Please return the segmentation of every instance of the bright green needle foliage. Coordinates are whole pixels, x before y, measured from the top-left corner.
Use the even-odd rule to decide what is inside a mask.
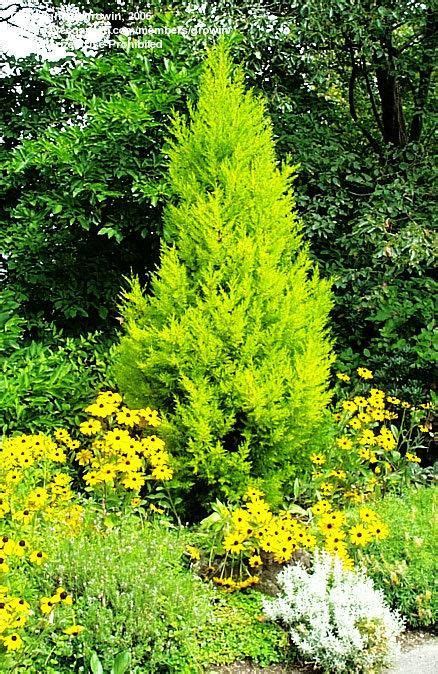
[[[229,496],[241,492],[249,482],[259,477],[270,494],[279,496],[288,487],[299,465],[301,452],[310,445],[319,429],[328,400],[327,379],[332,356],[326,325],[331,304],[329,282],[320,279],[301,243],[300,229],[290,189],[294,168],[277,168],[271,129],[262,101],[244,88],[242,71],[232,75],[233,66],[223,44],[210,51],[202,80],[198,108],[191,112],[189,123],[177,118],[170,150],[170,175],[176,202],[167,208],[160,269],[152,280],[152,295],[145,297],[135,279],[126,295],[123,311],[126,332],[116,352],[115,375],[122,392],[131,405],[156,405],[165,415],[169,446],[188,475],[196,475],[198,488],[206,488],[209,495],[219,490]]]

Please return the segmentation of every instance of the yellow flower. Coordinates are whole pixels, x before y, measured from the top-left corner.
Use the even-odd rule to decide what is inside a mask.
[[[244,500],[255,501],[260,500],[264,497],[264,493],[258,489],[254,488],[249,488],[246,492],[244,496]]]
[[[376,515],[375,511],[370,508],[366,507],[363,507],[359,509],[359,515],[361,520],[368,523],[375,522],[378,518],[377,513]]]
[[[330,503],[326,500],[320,500],[315,504],[313,505],[311,509],[314,514],[316,515],[320,515],[328,512],[332,509]]]
[[[23,510],[15,511],[12,516],[12,520],[26,524],[30,523],[33,518],[34,514],[33,512],[27,509]]]
[[[127,474],[122,481],[123,486],[128,489],[138,490],[145,484],[145,479],[143,475],[138,473]]]
[[[200,550],[196,547],[191,545],[187,545],[189,546],[186,546],[185,552],[189,555],[192,560],[199,560],[201,559],[201,555]]]
[[[417,456],[414,454],[410,452],[406,452],[405,459],[406,457],[406,460],[412,463],[420,463],[421,461],[421,459]]]
[[[310,460],[313,464],[318,465],[322,465],[326,462],[326,458],[325,456],[321,454],[314,453],[310,455]]]
[[[116,419],[117,417],[117,423],[130,427],[134,427],[135,425],[139,423],[140,417],[136,410],[131,410],[127,407],[123,407],[117,414]]]
[[[161,421],[159,417],[158,412],[149,408],[137,410],[139,417],[145,421],[149,426],[153,427],[157,427],[161,425]]]
[[[362,430],[362,435],[359,436],[358,441],[360,445],[374,445],[376,441],[376,439],[372,430],[368,429],[367,429],[363,431]]]
[[[73,625],[68,627],[63,630],[64,633],[70,636],[74,636],[79,634],[83,632],[85,629],[83,626],[79,625]]]
[[[39,550],[38,551],[34,551],[30,554],[29,559],[32,563],[38,565],[36,566],[41,566],[46,560],[47,559],[47,555],[43,552]]]
[[[6,561],[5,557],[2,557],[0,554],[0,574],[4,574],[9,572],[10,568]]]
[[[244,548],[244,539],[240,533],[234,532],[230,532],[225,538],[223,542],[223,547],[227,552],[236,553],[241,552]]]
[[[71,439],[65,443],[69,449],[74,450],[78,449],[80,445],[80,444],[79,440],[75,440]]]
[[[101,481],[107,483],[112,483],[115,478],[117,471],[117,467],[112,464],[103,464],[98,472]]]
[[[70,606],[73,604],[73,600],[71,595],[62,587],[59,587],[56,592],[56,593],[51,599],[54,603],[58,603],[61,602],[66,605]]]
[[[268,522],[272,518],[272,514],[268,505],[265,501],[259,500],[253,500],[248,503],[246,507],[250,515],[256,520],[258,524],[263,524]]]
[[[325,540],[326,545],[331,544],[339,544],[345,539],[346,535],[342,529],[337,528],[324,532],[326,542]]]
[[[22,475],[19,471],[15,470],[11,470],[6,474],[5,479],[5,483],[8,485],[14,485],[20,483],[22,479]]]
[[[151,474],[153,479],[163,481],[167,481],[172,479],[173,475],[173,470],[167,466],[163,465],[161,466],[159,465],[153,469]]]
[[[337,470],[332,470],[330,473],[330,475],[339,479],[340,480],[344,480],[346,477],[346,472],[340,469],[335,469]]]
[[[137,507],[141,505],[141,500],[139,497],[135,497],[131,499],[131,506],[133,507]]]
[[[361,396],[355,396],[353,399],[355,404],[359,407],[363,407],[367,405],[367,401],[365,397]]]
[[[55,604],[54,603],[50,597],[42,597],[40,600],[40,609],[43,614],[47,615],[51,613],[54,609]]]
[[[353,413],[357,410],[357,405],[352,401],[348,400],[343,402],[342,405],[343,410],[346,411]]]
[[[370,541],[370,535],[368,530],[362,525],[358,524],[350,529],[350,539],[353,544],[357,546],[363,546],[367,545]]]
[[[14,633],[2,638],[3,643],[6,648],[8,652],[17,650],[21,648],[23,644],[23,642],[19,634]]]
[[[79,429],[82,434],[89,436],[96,434],[102,430],[102,426],[101,422],[97,419],[90,419],[80,424]]]
[[[371,456],[370,450],[363,447],[364,448],[360,448],[358,452],[359,457],[364,461],[370,460],[370,456]]]
[[[359,367],[358,369],[357,367],[357,372],[358,376],[365,380],[368,380],[373,379],[373,372],[368,369],[363,367]]]
[[[330,520],[322,519],[318,522],[318,526],[324,535],[328,536],[337,531],[338,529],[337,525],[333,522]]]
[[[332,555],[338,556],[340,559],[344,559],[348,555],[346,546],[342,540],[338,537],[334,537],[332,538],[328,538],[325,542],[325,549]]]
[[[80,450],[76,455],[76,460],[78,461],[79,465],[84,466],[90,463],[93,458],[93,453],[89,450]]]
[[[12,625],[13,628],[20,628],[24,627],[27,621],[27,616],[25,615],[17,615],[14,619]]]
[[[377,540],[382,540],[388,537],[389,533],[389,527],[384,523],[379,521],[375,521],[370,523],[369,528],[369,532],[371,536]]]
[[[339,511],[332,511],[334,512],[327,513],[321,518],[321,522],[331,523],[336,529],[341,526],[345,523],[346,517],[344,513]]]
[[[252,555],[249,559],[248,561],[250,566],[253,568],[259,568],[263,563],[261,558],[260,555]]]
[[[71,437],[68,431],[64,429],[60,428],[62,429],[56,429],[54,433],[55,438],[60,442],[65,442],[71,439]]]
[[[117,406],[122,402],[122,397],[119,393],[111,391],[103,391],[98,394],[97,400],[98,402],[102,401],[112,405]]]
[[[114,414],[117,410],[117,406],[99,399],[94,403],[85,408],[85,412],[93,416],[101,418],[105,418]]]
[[[344,436],[338,439],[337,438],[336,443],[340,448],[348,450],[352,448],[353,444],[351,440]]]
[[[336,375],[339,380],[344,382],[348,382],[350,381],[350,377],[346,374],[342,373],[337,373]]]
[[[360,420],[357,417],[352,419],[349,422],[349,426],[355,430],[359,430],[360,429],[362,425]]]

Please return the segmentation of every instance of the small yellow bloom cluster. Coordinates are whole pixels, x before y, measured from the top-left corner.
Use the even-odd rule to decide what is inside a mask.
[[[318,542],[327,552],[340,558],[346,568],[353,568],[354,561],[350,554],[349,546],[362,547],[387,537],[389,532],[386,524],[381,521],[373,509],[363,507],[359,511],[359,522],[353,525],[350,520],[351,516],[339,510],[333,510],[328,500],[320,500],[312,507],[312,511],[315,516],[315,523],[318,531],[317,536]]]
[[[76,451],[76,461],[85,468],[84,479],[89,488],[94,489],[101,485],[108,485],[115,488],[120,487],[138,492],[148,479],[160,481],[170,481],[174,475],[170,463],[170,457],[165,448],[165,443],[155,434],[144,436],[145,431],[159,426],[161,422],[157,412],[149,408],[139,409],[131,409],[122,406],[122,397],[117,393],[107,391],[99,394],[95,402],[85,409],[92,416],[80,425],[79,429],[82,434],[90,438],[88,443],[78,444]],[[72,440],[66,430],[60,428],[57,432],[58,439],[68,447]],[[146,475],[149,468],[150,474]]]
[[[259,491],[249,490],[246,495],[246,504],[232,512],[230,529],[224,537],[223,546],[226,552],[237,554],[243,551],[251,559],[262,551],[270,555],[275,562],[282,563],[290,560],[294,552],[300,548],[312,549],[315,545],[315,538],[309,531],[307,526],[285,510],[275,515]]]
[[[259,576],[253,575],[255,576],[250,576],[243,580],[235,580],[232,576],[224,577],[214,576],[213,581],[219,586],[230,592],[246,589],[259,583],[260,581]]]
[[[221,547],[225,555],[221,565],[222,572],[220,576],[216,575],[213,579],[216,583],[230,590],[236,590],[246,588],[259,582],[259,576],[251,575],[246,564],[252,569],[257,569],[263,565],[262,555],[267,559],[280,563],[289,561],[296,550],[304,548],[311,549],[315,546],[316,538],[311,534],[307,525],[286,511],[273,513],[262,492],[256,489],[249,489],[245,495],[243,504],[234,510],[228,511],[224,528]],[[234,579],[234,568],[236,561],[238,566],[238,579]],[[242,568],[248,574],[248,578],[242,579],[241,573]],[[225,576],[228,565],[232,572]]]
[[[2,585],[0,588],[0,641],[7,651],[15,651],[22,647],[23,641],[19,632],[27,623],[31,610],[29,603],[23,599],[9,594],[9,587]]]
[[[0,450],[0,581],[5,584],[0,587],[0,643],[8,651],[18,651],[23,645],[21,631],[35,613],[26,599],[14,593],[10,587],[28,587],[29,563],[40,568],[47,560],[47,554],[40,546],[39,525],[44,522],[49,523],[53,533],[71,536],[78,532],[82,524],[83,508],[75,502],[69,475],[59,469],[66,461],[66,450],[47,435],[38,434],[34,435],[20,435],[4,440]],[[36,594],[29,589],[33,601]]]
[[[356,372],[362,381],[353,386],[361,393],[354,395],[340,403],[338,410],[333,416],[339,427],[340,433],[335,442],[335,447],[322,451],[310,453],[309,459],[313,467],[313,488],[318,498],[330,497],[331,501],[360,503],[368,499],[377,487],[381,488],[388,476],[399,471],[409,472],[409,465],[421,462],[414,452],[409,450],[410,438],[415,437],[415,432],[426,432],[430,428],[425,424],[424,417],[429,406],[422,406],[417,410],[408,403],[386,393],[378,388],[369,388],[364,382],[373,379],[373,372],[361,366]],[[351,382],[351,376],[339,372],[337,376],[341,382]],[[404,458],[399,450],[399,446],[407,447]],[[409,428],[405,428],[409,411]]]
[[[75,495],[70,487],[71,479],[69,475],[59,470],[59,465],[66,462],[65,450],[46,435],[22,435],[5,439],[0,450],[0,519],[8,519],[22,530],[31,526],[35,529],[38,519],[60,524],[65,532],[67,523],[71,533],[80,528],[83,512],[79,505],[70,503]]]
[[[73,604],[73,598],[63,587],[59,587],[55,593],[52,596],[48,597],[45,596],[40,599],[40,608],[41,612],[45,615],[50,615],[55,609],[55,607],[63,605],[70,606]]]

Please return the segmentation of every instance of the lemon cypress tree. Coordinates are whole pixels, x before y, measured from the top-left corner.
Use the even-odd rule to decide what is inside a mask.
[[[170,147],[170,176],[175,199],[166,212],[160,267],[152,280],[150,295],[144,295],[137,280],[133,280],[122,305],[125,333],[115,352],[115,378],[131,406],[155,405],[163,412],[168,443],[184,474],[193,476],[198,489],[230,496],[241,493],[248,484],[258,480],[272,497],[288,490],[305,452],[309,450],[319,430],[329,398],[327,379],[332,356],[326,325],[331,304],[329,283],[319,277],[302,242],[291,188],[294,168],[277,168],[271,129],[262,100],[244,87],[242,71],[235,72],[225,45],[221,44],[209,52],[200,88],[199,101],[189,120],[175,119]]]

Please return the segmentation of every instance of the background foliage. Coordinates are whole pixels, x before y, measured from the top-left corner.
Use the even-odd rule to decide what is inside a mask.
[[[252,3],[217,0],[195,8],[182,2],[169,3],[171,14],[156,16],[155,24],[193,26],[238,31],[231,52],[243,65],[248,82],[264,93],[274,125],[279,158],[291,157],[300,166],[296,189],[297,206],[313,254],[325,274],[334,276],[335,299],[334,322],[341,367],[366,360],[381,384],[416,396],[429,387],[433,377],[429,363],[437,357],[434,323],[436,284],[432,274],[434,201],[432,163],[434,78],[432,57],[437,31],[432,3],[338,0],[334,3],[261,0]],[[48,323],[72,337],[96,331],[108,334],[116,328],[117,302],[122,275],[137,271],[146,281],[157,260],[163,199],[167,197],[167,128],[173,108],[183,112],[193,97],[206,44],[216,37],[187,38],[175,35],[163,39],[163,49],[151,51],[121,48],[104,49],[88,56],[77,51],[51,64],[33,56],[18,60],[3,53],[0,87],[3,102],[1,113],[0,281],[9,298],[0,317],[1,338],[18,330],[21,345],[33,338],[43,341],[53,332]],[[85,0],[80,8],[102,12],[102,2]],[[43,7],[54,12],[61,3],[48,0]],[[143,3],[141,8],[157,11],[157,2]],[[107,12],[118,9],[111,1],[103,7]]]

